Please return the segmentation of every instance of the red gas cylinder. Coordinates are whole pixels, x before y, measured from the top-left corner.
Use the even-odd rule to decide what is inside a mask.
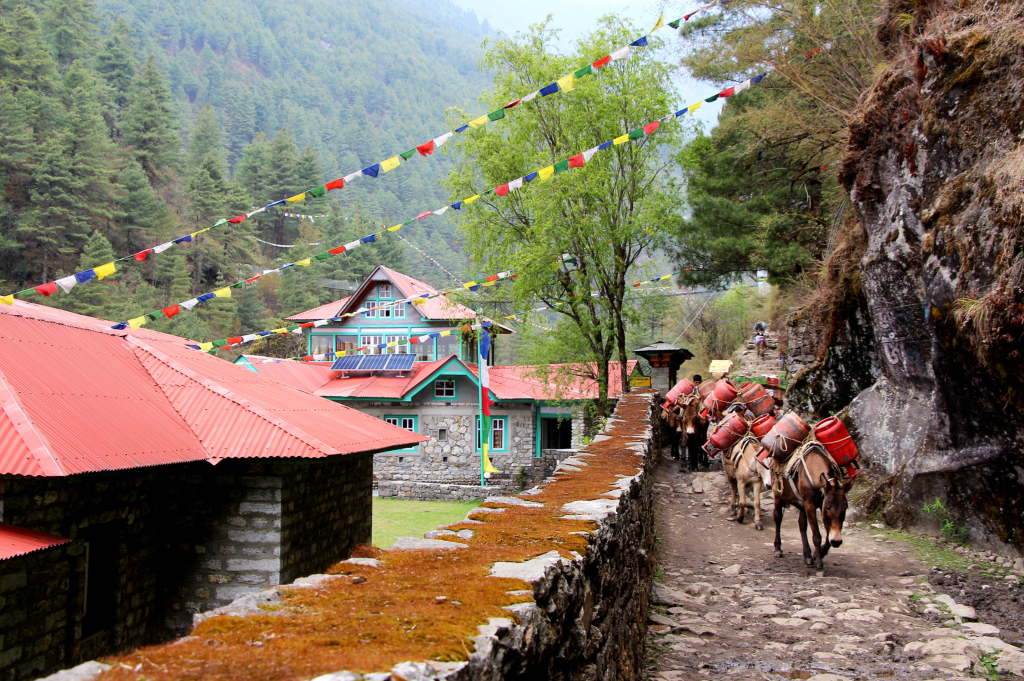
[[[763,438],[771,429],[776,423],[776,419],[768,413],[759,417],[752,424],[751,429],[755,437],[759,439]]]
[[[763,446],[776,458],[782,461],[788,460],[789,456],[795,451],[810,432],[810,427],[794,413],[790,412],[777,422],[761,440]]]
[[[705,381],[700,384],[697,387],[698,392],[702,400],[708,395],[715,389],[715,383],[710,381]]]
[[[709,439],[702,447],[707,454],[711,457],[717,456],[719,451]]]
[[[747,403],[747,408],[757,417],[771,414],[775,409],[776,403],[772,397],[762,390],[762,394],[754,399]]]
[[[728,379],[723,378],[716,383],[714,389],[705,399],[704,403],[712,412],[721,412],[731,404],[735,399],[737,395],[736,389]]]
[[[694,386],[692,382],[687,379],[683,379],[677,383],[674,387],[669,390],[666,396],[666,401],[669,403],[673,402],[682,395],[686,395],[693,392]]]
[[[746,432],[748,427],[746,421],[741,417],[737,415],[733,415],[723,421],[713,433],[709,436],[709,440],[718,450],[725,450],[733,446]]]
[[[814,428],[815,435],[818,440],[840,466],[848,464],[858,456],[857,448],[842,422],[834,417],[829,417],[817,423]]]

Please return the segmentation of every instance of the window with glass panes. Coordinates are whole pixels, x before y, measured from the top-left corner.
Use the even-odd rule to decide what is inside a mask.
[[[310,338],[310,354],[320,354],[329,353],[334,351],[334,339],[333,335],[312,335]]]
[[[386,335],[386,343],[399,342],[399,345],[387,348],[387,354],[405,354],[409,353],[408,335]]]
[[[392,284],[385,284],[381,283],[383,284],[379,284],[378,294],[378,298],[383,299],[392,299]]]
[[[489,449],[491,451],[505,451],[507,447],[507,417],[503,416],[496,416],[491,418],[491,439]],[[480,417],[476,416],[476,441],[477,451],[481,450],[480,425]]]
[[[368,347],[372,348],[371,354],[382,354],[382,350],[374,346],[384,343],[384,337],[380,335],[366,335],[361,336],[360,347]]]
[[[452,400],[456,399],[456,384],[454,379],[440,379],[434,381],[434,396],[436,399],[447,400]]]
[[[416,433],[418,429],[418,416],[386,415],[383,419],[388,423],[411,432]],[[415,452],[418,448],[417,444],[408,448],[400,450],[394,450],[392,451],[411,452]]]

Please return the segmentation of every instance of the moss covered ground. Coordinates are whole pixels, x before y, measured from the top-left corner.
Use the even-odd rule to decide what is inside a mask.
[[[389,548],[398,537],[405,536],[420,537],[425,533],[441,526],[457,522],[463,519],[469,511],[479,505],[480,501],[459,502],[455,501],[444,502],[408,500],[392,498],[373,498],[373,518],[372,541],[374,546],[384,549]]]

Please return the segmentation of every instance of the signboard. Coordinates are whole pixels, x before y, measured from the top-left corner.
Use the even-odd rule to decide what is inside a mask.
[[[647,376],[634,376],[629,379],[629,383],[631,388],[651,387],[652,383],[651,381],[651,377]]]
[[[713,360],[710,364],[708,372],[712,375],[721,374],[727,374],[731,369],[734,363],[730,360]]]

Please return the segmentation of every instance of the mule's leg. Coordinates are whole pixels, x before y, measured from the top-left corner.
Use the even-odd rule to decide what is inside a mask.
[[[754,508],[753,509],[755,524],[755,529],[759,531],[763,530],[761,518],[762,511],[761,506],[762,481],[757,471],[754,471],[753,484],[752,482]]]
[[[746,508],[746,482],[740,478],[740,472],[738,468],[737,473],[737,485],[736,485],[738,492],[737,515],[737,522],[742,524],[744,520]]]
[[[736,478],[728,475],[727,478],[731,488],[732,496],[731,498],[730,513],[728,520],[736,520],[737,514],[742,512],[737,510],[737,498],[738,500],[737,482]]]
[[[778,557],[782,557],[783,553],[781,547],[781,528],[784,512],[782,497],[776,493],[774,496],[774,507],[773,516],[775,527],[774,556]]]
[[[805,502],[805,513],[809,516],[809,520],[811,525],[814,547],[814,562],[819,572],[823,572],[823,557],[821,536],[817,519],[817,510],[813,503],[809,503]]]
[[[670,433],[671,455],[673,459],[679,459],[680,453],[679,449],[680,445],[680,436],[678,432],[673,428]]]
[[[698,442],[697,438],[688,434],[688,465],[692,471],[697,471],[699,466],[700,454],[702,450],[701,443]]]
[[[807,536],[807,515],[805,506],[799,509],[799,515],[798,524],[802,542],[805,564],[809,566],[812,565],[813,558]]]

